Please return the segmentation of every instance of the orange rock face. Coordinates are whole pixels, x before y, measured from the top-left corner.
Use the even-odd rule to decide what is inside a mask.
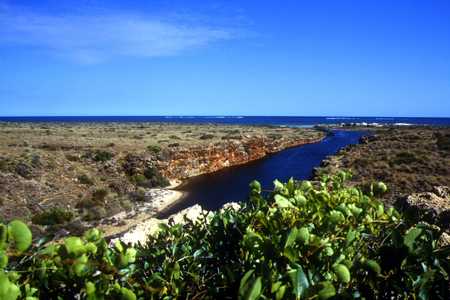
[[[246,140],[221,142],[206,146],[185,148],[179,147],[171,148],[165,153],[166,159],[158,161],[158,168],[165,177],[172,179],[181,179],[202,174],[213,172],[223,168],[242,164],[262,158],[267,155],[288,148],[321,141],[322,137],[318,138],[300,139],[293,140],[284,138],[272,139],[265,137],[252,137]]]

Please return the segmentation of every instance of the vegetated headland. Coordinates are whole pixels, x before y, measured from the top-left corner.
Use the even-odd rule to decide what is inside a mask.
[[[384,181],[389,187],[383,198],[384,203],[395,206],[417,220],[425,220],[431,223],[437,224],[448,230],[450,229],[450,127],[416,126],[398,126],[392,127],[371,128],[371,134],[361,139],[360,143],[356,145],[349,145],[333,156],[329,157],[322,162],[321,166],[315,169],[315,177],[319,179],[323,175],[329,176],[343,170],[350,170],[353,176],[349,184],[361,186],[368,192],[371,182]],[[345,126],[341,129],[351,130],[361,127]]]
[[[0,215],[5,221],[17,218],[31,222],[35,235],[54,233],[58,236],[81,233],[90,226],[99,226],[111,234],[125,230],[151,216],[178,199],[182,193],[170,189],[182,180],[192,176],[212,172],[226,167],[245,163],[286,148],[319,141],[325,136],[324,132],[312,129],[263,126],[173,124],[169,123],[15,123],[6,122],[0,124]]]

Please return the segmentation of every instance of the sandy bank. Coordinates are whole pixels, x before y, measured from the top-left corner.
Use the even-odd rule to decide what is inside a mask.
[[[121,212],[109,218],[103,220],[99,227],[104,231],[105,236],[113,236],[120,235],[126,232],[144,222],[150,219],[150,220],[161,211],[178,201],[183,196],[183,192],[172,190],[177,187],[182,181],[172,180],[171,185],[165,188],[156,188],[147,190],[145,194],[145,201],[138,205],[132,210],[128,212]]]
[[[166,224],[183,224],[187,218],[192,221],[198,220],[203,215],[209,216],[213,213],[211,211],[203,210],[200,205],[197,204],[187,208],[173,215],[166,219],[162,219],[152,218],[146,220],[140,223],[134,227],[130,230],[116,238],[119,239],[125,243],[135,244],[139,243],[144,244],[147,240],[149,235],[154,235],[158,231],[159,227],[158,225],[163,223]],[[232,202],[224,205],[222,209],[225,209],[229,208],[237,210],[241,207],[239,203]]]

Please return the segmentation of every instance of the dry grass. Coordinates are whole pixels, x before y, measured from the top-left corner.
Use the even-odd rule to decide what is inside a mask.
[[[450,128],[413,127],[411,128],[396,128],[377,131],[373,140],[367,143],[363,143],[347,149],[331,159],[321,168],[316,172],[334,172],[339,168],[350,169],[354,175],[353,181],[360,184],[373,180],[380,180],[386,182],[391,189],[386,197],[389,202],[394,201],[398,196],[415,192],[431,191],[433,186],[442,185],[450,186],[450,147],[446,146],[450,144]]]

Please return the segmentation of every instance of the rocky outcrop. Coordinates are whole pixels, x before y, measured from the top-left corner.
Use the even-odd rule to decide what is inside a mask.
[[[183,147],[174,147],[166,149],[164,154],[162,155],[163,159],[157,160],[158,168],[163,175],[171,179],[181,179],[212,172],[228,167],[246,163],[255,160],[262,158],[268,154],[277,152],[287,148],[317,142],[322,138],[300,139],[284,139],[286,138],[273,139],[266,137],[253,137],[246,140],[235,140],[210,144],[206,146],[195,146],[187,148]]]
[[[410,219],[417,221],[425,221],[429,223],[438,225],[447,230],[450,230],[450,188],[445,186],[439,186],[434,188],[433,192],[414,193],[406,197],[400,198],[397,202],[397,207],[403,211]]]
[[[212,215],[212,211],[205,210],[198,204],[187,208],[173,215],[169,216],[169,218],[165,219],[150,218],[138,224],[130,230],[119,235],[110,241],[113,243],[118,239],[127,244],[136,244],[138,243],[145,244],[150,236],[154,235],[158,232],[160,224],[166,224],[170,225],[179,224],[186,224],[186,222],[195,222],[205,220],[200,217],[206,216],[206,222],[208,223]],[[236,202],[231,202],[223,205],[220,211],[229,210],[233,210],[237,211],[241,208],[241,204]]]

